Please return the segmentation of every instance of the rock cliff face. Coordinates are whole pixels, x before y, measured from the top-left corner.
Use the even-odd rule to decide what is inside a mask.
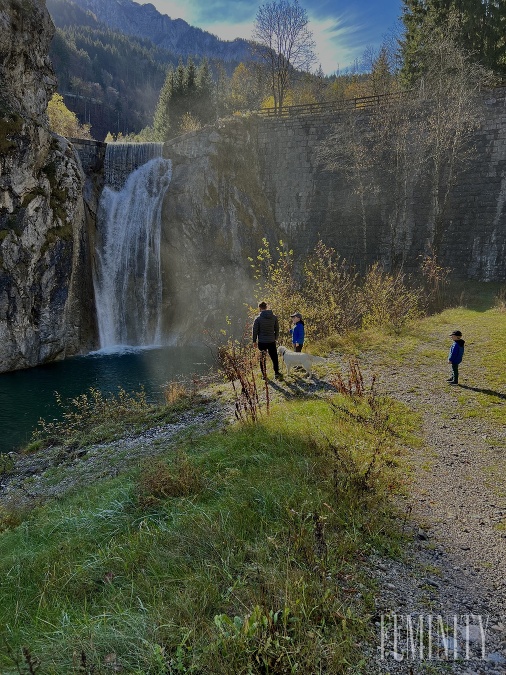
[[[42,0],[8,0],[0,5],[0,302],[0,372],[27,367],[77,353],[87,346],[91,348],[94,338],[94,321],[90,306],[93,301],[91,271],[83,194],[84,176],[79,159],[70,142],[49,132],[46,114],[47,102],[55,87],[55,80],[47,56],[54,29]]]
[[[245,304],[254,304],[254,280],[248,257],[255,257],[264,237],[275,246],[282,232],[274,220],[273,211],[261,184],[260,158],[256,141],[256,127],[247,120],[237,119],[182,136],[165,145],[165,154],[173,161],[172,179],[164,201],[162,241],[162,262],[164,293],[164,334],[183,341],[202,341],[205,329],[212,332],[224,327],[227,316],[233,321],[235,334],[243,328],[246,315]]]
[[[379,260],[387,269],[402,265],[407,272],[419,273],[421,256],[435,251],[441,264],[451,269],[453,278],[503,282],[506,278],[506,87],[483,94],[482,122],[472,138],[473,155],[459,173],[449,195],[447,212],[440,240],[436,243],[431,216],[431,200],[425,176],[410,175],[404,210],[400,212],[394,195],[396,182],[379,162],[369,165],[363,199],[349,173],[342,165],[330,170],[321,159],[321,148],[330,142],[338,144],[346,132],[346,121],[337,114],[279,119],[244,118],[232,120],[177,138],[165,145],[165,153],[173,162],[173,177],[164,201],[163,236],[163,261],[166,332],[183,340],[200,338],[201,328],[223,326],[226,315],[245,316],[244,303],[253,303],[253,281],[247,257],[254,257],[265,236],[273,247],[280,240],[304,258],[320,239],[360,269]],[[361,113],[357,123],[370,130],[370,116]],[[329,141],[332,128],[340,131]]]

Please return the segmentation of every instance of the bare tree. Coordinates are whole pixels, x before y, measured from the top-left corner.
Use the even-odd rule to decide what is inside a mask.
[[[344,173],[358,200],[363,232],[363,251],[370,253],[367,232],[380,208],[390,227],[390,266],[395,267],[403,263],[411,241],[415,222],[421,223],[426,229],[426,250],[438,255],[451,217],[450,209],[452,193],[460,176],[476,152],[473,142],[473,132],[480,125],[483,112],[479,91],[489,76],[486,70],[473,62],[470,54],[456,44],[449,24],[446,33],[428,32],[424,46],[424,75],[416,88],[391,99],[387,98],[368,115],[354,109],[342,113],[342,119],[335,124],[335,133],[320,150],[320,156],[327,168]],[[424,215],[413,211],[414,194],[424,195]]]
[[[286,0],[272,1],[259,7],[256,18],[253,37],[256,42],[255,48],[268,67],[271,83],[271,88],[274,101],[274,106],[278,112],[282,107],[291,78],[296,70],[308,70],[316,59],[314,51],[315,44],[312,33],[308,28],[309,21],[306,10],[299,5],[297,0],[292,1]]]
[[[449,19],[447,33],[429,36],[427,40],[427,55],[425,72],[418,85],[418,96],[420,103],[427,109],[427,115],[422,118],[422,127],[419,134],[425,139],[425,161],[428,174],[432,176],[431,186],[431,223],[433,231],[433,248],[437,251],[441,239],[450,193],[455,184],[456,178],[476,149],[469,142],[472,133],[481,123],[483,112],[478,94],[482,86],[491,80],[491,73],[473,60],[473,55],[457,45],[454,28]]]

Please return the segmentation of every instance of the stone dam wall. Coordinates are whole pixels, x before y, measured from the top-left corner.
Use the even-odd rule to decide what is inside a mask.
[[[452,268],[454,277],[503,282],[506,276],[506,88],[487,93],[483,99],[483,122],[474,135],[472,159],[459,174],[450,193],[443,226],[437,238],[431,208],[431,194],[422,176],[413,171],[401,210],[395,200],[392,172],[382,163],[369,165],[363,177],[363,192],[359,193],[344,159],[329,169],[321,149],[341,142],[349,132],[350,118],[337,114],[277,119],[255,117],[232,119],[174,139],[165,145],[164,155],[173,161],[173,176],[163,206],[162,261],[164,292],[164,332],[182,341],[202,339],[202,330],[217,330],[227,315],[245,321],[245,303],[254,304],[252,274],[248,257],[254,257],[265,236],[273,246],[281,239],[298,254],[307,254],[320,239],[361,268],[379,259],[387,268],[402,265],[407,272],[418,269],[421,256],[435,250],[441,264]],[[103,143],[72,141],[90,182],[95,180],[106,150]],[[356,111],[354,123],[370,130],[374,111]],[[89,232],[93,233],[93,214],[91,208]]]
[[[302,254],[312,249],[319,239],[332,246],[343,256],[361,267],[379,259],[388,267],[401,264],[408,270],[417,269],[421,255],[435,251],[443,264],[452,268],[456,276],[487,281],[505,281],[506,274],[506,88],[499,88],[483,96],[483,122],[472,138],[474,148],[468,163],[460,172],[451,188],[439,232],[435,231],[430,189],[424,177],[415,173],[408,177],[409,184],[400,210],[396,201],[392,174],[381,162],[368,166],[360,194],[345,161],[329,170],[322,156],[322,148],[330,143],[339,144],[348,132],[349,118],[338,114],[285,118],[254,118],[234,121],[212,130],[205,129],[174,140],[165,146],[168,156],[175,152],[194,164],[196,171],[203,170],[202,158],[208,152],[221,185],[234,175],[245,204],[261,201],[263,212],[254,212],[241,223],[245,229],[251,225],[251,215],[261,215],[291,248]],[[372,110],[355,111],[355,123],[365,128],[371,127]],[[242,158],[249,158],[245,173],[237,170]],[[207,187],[215,181],[206,168]],[[254,170],[256,175],[252,181],[246,176]]]

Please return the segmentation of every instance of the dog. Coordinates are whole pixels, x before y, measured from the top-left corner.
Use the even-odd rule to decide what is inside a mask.
[[[286,368],[286,374],[289,376],[291,368],[295,366],[302,366],[308,376],[312,376],[312,368],[314,363],[325,363],[328,361],[321,357],[306,353],[292,351],[283,346],[279,346],[277,350],[278,354],[283,361]]]

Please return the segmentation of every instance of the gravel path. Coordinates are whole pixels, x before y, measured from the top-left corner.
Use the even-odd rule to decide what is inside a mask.
[[[412,482],[403,506],[411,524],[413,540],[405,563],[377,560],[376,573],[382,587],[377,602],[378,652],[373,660],[374,672],[412,674],[442,672],[497,675],[506,673],[506,430],[502,425],[473,416],[477,394],[486,394],[490,405],[506,405],[506,394],[485,389],[480,368],[464,361],[460,386],[447,385],[445,363],[414,364],[409,367],[379,363],[370,355],[360,361],[366,378],[375,372],[379,373],[378,390],[406,404],[421,415],[423,448],[410,450],[409,462],[413,469]],[[413,651],[409,638],[408,614],[413,615],[412,624],[415,631],[420,627],[420,616],[424,621],[424,659],[420,659],[420,648],[417,640]],[[398,645],[393,644],[394,614],[398,624]],[[430,616],[435,624],[429,632],[427,624]],[[428,641],[432,641],[432,655],[428,654]],[[442,618],[444,625],[437,626],[438,617]],[[381,649],[381,633],[385,641]]]

